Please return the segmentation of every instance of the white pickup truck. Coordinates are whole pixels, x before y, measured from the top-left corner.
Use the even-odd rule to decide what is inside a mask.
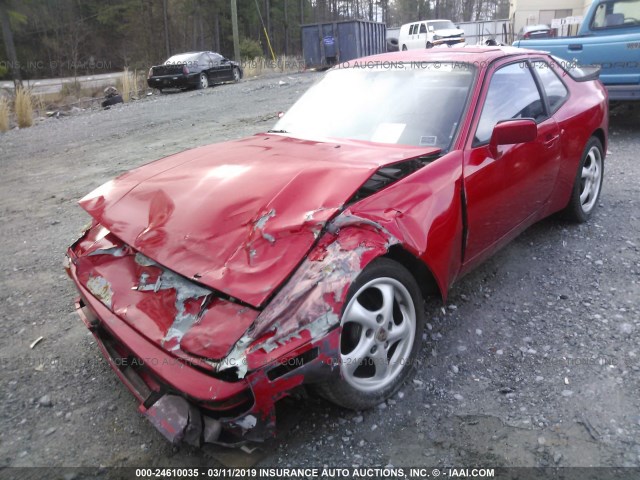
[[[422,49],[444,44],[451,45],[461,44],[465,42],[463,30],[458,28],[449,20],[426,20],[405,24],[401,26],[398,40],[399,50]]]

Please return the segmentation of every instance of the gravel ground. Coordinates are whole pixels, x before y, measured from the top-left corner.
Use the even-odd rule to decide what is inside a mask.
[[[73,312],[74,288],[61,267],[65,250],[89,218],[75,202],[96,186],[135,166],[190,147],[246,136],[270,128],[279,110],[284,110],[318,77],[315,73],[275,76],[192,92],[151,97],[136,103],[39,122],[34,128],[0,134],[0,302],[2,318],[0,341],[0,466],[211,466],[221,462],[238,465],[259,461],[262,466],[441,465],[468,466],[640,466],[640,408],[638,372],[640,368],[640,197],[639,193],[640,109],[621,111],[613,115],[604,189],[598,214],[586,225],[567,225],[554,217],[539,223],[454,287],[446,307],[434,300],[428,302],[428,323],[420,358],[423,367],[396,397],[367,412],[348,412],[315,398],[286,399],[279,414],[280,435],[258,455],[248,458],[237,452],[173,447],[137,412],[135,400],[106,365],[90,335]],[[41,336],[43,340],[31,349],[30,344]]]

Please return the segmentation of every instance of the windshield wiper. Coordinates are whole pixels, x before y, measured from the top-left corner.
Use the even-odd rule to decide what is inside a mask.
[[[279,133],[284,134],[289,133],[288,131],[284,130],[270,129],[272,130],[268,130],[267,133]]]

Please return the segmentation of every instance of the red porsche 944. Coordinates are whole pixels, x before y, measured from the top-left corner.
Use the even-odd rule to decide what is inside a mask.
[[[608,131],[608,97],[595,72],[564,63],[544,53],[508,47],[463,47],[384,54],[339,65],[322,76],[267,133],[181,152],[124,174],[88,194],[79,204],[93,217],[92,226],[68,249],[67,271],[79,290],[76,309],[113,369],[140,402],[140,410],[172,442],[232,444],[249,440],[262,440],[275,433],[275,403],[296,389],[307,388],[343,407],[365,410],[394,394],[413,372],[425,322],[424,298],[433,295],[443,298],[456,280],[538,220],[561,210],[569,220],[584,222],[595,212],[601,190]]]

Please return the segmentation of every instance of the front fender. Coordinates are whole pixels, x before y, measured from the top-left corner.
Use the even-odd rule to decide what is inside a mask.
[[[397,243],[397,239],[383,228],[371,222],[352,222],[347,225],[332,228],[326,232],[281,290],[273,298],[245,334],[236,344],[229,354],[219,365],[218,370],[235,367],[241,379],[250,371],[258,369],[298,348],[304,343],[321,338],[339,325],[343,306],[350,286],[365,267],[374,259],[385,254],[390,246]]]

